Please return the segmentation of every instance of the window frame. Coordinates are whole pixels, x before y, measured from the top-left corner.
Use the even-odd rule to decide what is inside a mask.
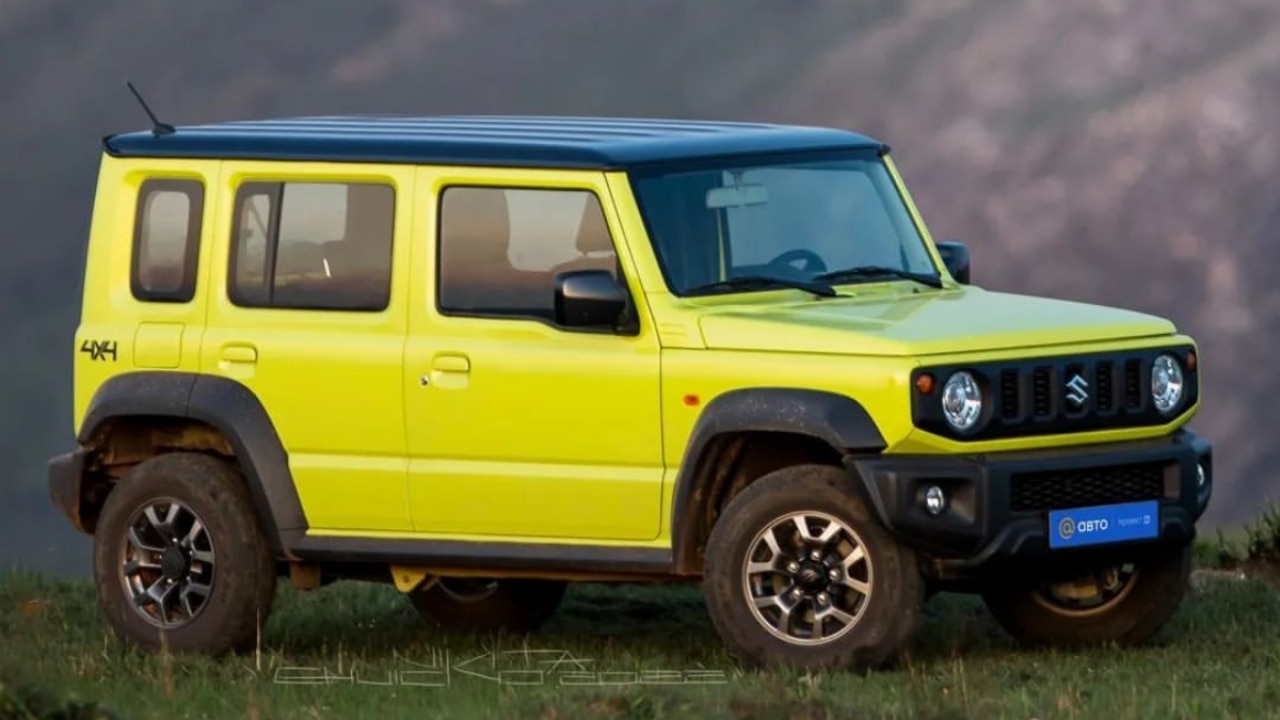
[[[206,187],[203,178],[187,177],[153,177],[145,179],[140,183],[134,207],[130,265],[130,291],[136,301],[150,303],[187,304],[195,299],[198,288],[198,267],[203,234]],[[143,246],[143,222],[147,201],[157,192],[178,192],[187,196],[189,205],[185,248],[183,254],[182,281],[179,287],[172,291],[160,291],[148,290],[141,285],[140,275]]]
[[[396,238],[398,227],[397,215],[400,198],[395,184],[385,180],[365,180],[305,178],[274,179],[254,178],[239,183],[235,190],[225,284],[225,292],[228,301],[237,308],[248,310],[376,314],[388,311],[392,304],[395,285]],[[276,273],[284,192],[288,184],[306,185],[321,184],[348,186],[357,185],[371,185],[383,187],[391,192],[391,234],[389,250],[389,270],[387,280],[387,298],[381,307],[346,307],[298,305],[275,305]],[[240,251],[240,231],[247,206],[246,199],[254,195],[266,195],[270,203],[267,220],[267,236],[264,240],[264,280],[266,284],[266,304],[246,302],[235,281]]]
[[[606,204],[596,188],[588,185],[551,185],[485,182],[449,182],[438,186],[435,192],[434,259],[434,290],[431,294],[434,311],[443,317],[449,318],[518,321],[538,323],[558,331],[580,334],[598,334],[616,336],[631,336],[640,334],[640,325],[636,310],[635,297],[623,267],[617,237],[605,210]],[[615,279],[626,295],[627,300],[623,315],[628,321],[614,328],[567,326],[537,315],[450,309],[443,306],[441,300],[444,281],[443,241],[444,203],[448,190],[457,188],[505,191],[510,190],[522,190],[587,193],[594,200],[603,217],[615,254]]]

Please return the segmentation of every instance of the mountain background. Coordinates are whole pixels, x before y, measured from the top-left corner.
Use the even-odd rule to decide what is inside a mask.
[[[0,0],[0,337],[5,338],[0,401],[0,567],[31,566],[57,573],[87,573],[89,545],[51,508],[44,483],[44,461],[72,443],[70,373],[84,249],[102,135],[148,126],[124,82],[133,80],[163,120],[180,124],[283,115],[355,113],[548,113],[756,120],[832,125],[867,132],[889,143],[936,237],[964,239],[974,252],[974,282],[994,289],[1114,305],[1168,316],[1201,343],[1205,403],[1194,427],[1214,440],[1218,487],[1206,521],[1209,528],[1250,520],[1280,488],[1278,335],[1280,312],[1280,5],[1273,0],[1073,0],[636,0],[628,3],[579,0],[194,0],[182,3],[136,0]]]

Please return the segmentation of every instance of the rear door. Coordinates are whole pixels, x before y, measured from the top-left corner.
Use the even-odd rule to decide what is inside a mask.
[[[411,168],[299,163],[226,162],[222,182],[225,197],[234,199],[218,211],[219,236],[212,276],[220,290],[210,298],[208,327],[202,346],[202,370],[242,382],[262,401],[288,454],[292,473],[311,531],[390,531],[411,529],[406,498],[406,461],[401,371],[407,317],[406,302],[413,175]]]

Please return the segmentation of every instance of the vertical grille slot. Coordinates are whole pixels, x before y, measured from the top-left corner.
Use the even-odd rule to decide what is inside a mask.
[[[1137,410],[1141,408],[1142,404],[1141,377],[1141,361],[1137,359],[1127,359],[1124,364],[1124,384],[1125,410]]]
[[[1114,390],[1113,365],[1111,361],[1099,361],[1095,368],[1095,375],[1096,393],[1095,406],[1098,413],[1107,414],[1114,410]]]
[[[1037,417],[1048,417],[1052,412],[1052,390],[1050,386],[1052,375],[1052,368],[1045,366],[1041,366],[1034,369],[1032,379],[1033,415]]]
[[[1017,370],[1005,369],[1000,373],[1000,391],[1001,417],[1006,420],[1012,420],[1018,418],[1021,414],[1021,395],[1019,391],[1019,374]]]

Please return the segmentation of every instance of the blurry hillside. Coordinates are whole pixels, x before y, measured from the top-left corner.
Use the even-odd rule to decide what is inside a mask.
[[[988,287],[1119,305],[1169,316],[1202,343],[1207,402],[1196,426],[1214,438],[1221,481],[1211,514],[1217,522],[1249,518],[1264,493],[1280,494],[1280,447],[1269,434],[1280,422],[1271,400],[1280,381],[1272,372],[1280,294],[1271,279],[1280,267],[1280,115],[1280,5],[1273,0],[1170,2],[1163,0],[702,0],[608,3],[583,0],[308,0],[196,0],[186,3],[62,0],[0,0],[0,137],[4,140],[0,174],[0,326],[8,339],[0,397],[0,455],[5,461],[0,519],[46,512],[43,461],[70,443],[70,338],[78,311],[79,273],[101,134],[146,126],[123,81],[132,78],[166,121],[180,123],[309,113],[386,112],[596,113],[794,121],[856,128],[890,142],[936,235],[964,239],[975,249],[975,281]],[[0,549],[17,541],[11,522]]]

